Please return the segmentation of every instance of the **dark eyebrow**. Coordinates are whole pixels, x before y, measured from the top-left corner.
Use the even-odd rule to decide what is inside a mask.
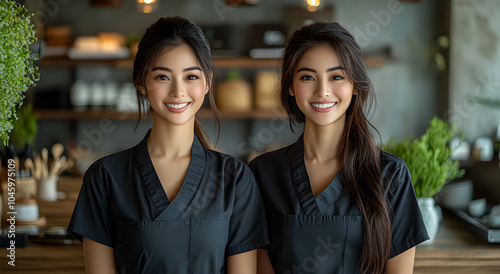
[[[300,68],[297,72],[303,71],[307,71],[315,73],[317,73],[317,71],[313,69],[307,67],[304,67]],[[326,70],[326,72],[328,72],[338,70],[345,70],[345,68],[341,66],[335,66],[337,67],[333,67]]]
[[[171,72],[173,71],[169,68],[163,67],[155,67],[151,70],[153,71],[160,70],[169,71],[167,72]],[[201,68],[200,68],[196,66],[192,67],[190,67],[183,70],[184,72],[188,71],[197,70],[202,71]]]

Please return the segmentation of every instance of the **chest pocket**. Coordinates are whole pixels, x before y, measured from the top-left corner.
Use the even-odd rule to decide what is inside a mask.
[[[345,273],[357,273],[362,249],[362,216],[333,216],[311,215],[288,215],[272,214],[270,219],[271,243],[269,252],[276,274],[289,273],[316,273],[320,274]]]
[[[119,272],[124,274],[135,273],[225,273],[225,250],[228,237],[229,221],[194,220],[182,221],[123,221],[115,222],[116,231],[115,246],[115,259]]]

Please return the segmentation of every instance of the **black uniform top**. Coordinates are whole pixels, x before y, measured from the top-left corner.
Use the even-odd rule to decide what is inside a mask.
[[[186,177],[176,197],[170,203],[167,197],[151,161],[147,147],[148,135],[135,147],[103,158],[94,163],[85,174],[81,191],[69,226],[68,231],[82,241],[82,236],[110,247],[114,248],[115,262],[120,273],[226,273],[226,257],[260,248],[268,244],[267,229],[262,199],[253,174],[247,166],[235,158],[203,147],[195,136],[192,148],[192,157]]]
[[[265,205],[269,228],[270,237],[269,256],[276,273],[358,273],[359,269],[363,240],[363,219],[358,209],[343,191],[340,174],[336,175],[332,182],[317,197],[313,195],[304,160],[303,136],[295,144],[260,156],[253,160],[250,165],[260,186]],[[422,219],[408,169],[402,160],[390,154],[382,152],[382,176],[387,182],[392,193],[388,196],[393,212],[393,226],[390,258],[399,254],[429,238]]]

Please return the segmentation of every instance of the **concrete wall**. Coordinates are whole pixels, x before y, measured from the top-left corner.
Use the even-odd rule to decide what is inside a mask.
[[[447,114],[450,120],[457,124],[460,131],[465,133],[467,141],[472,142],[479,137],[485,136],[495,138],[496,129],[500,122],[500,105],[492,108],[482,104],[494,101],[500,102],[500,2],[493,0],[452,0],[451,42],[450,97],[450,108]]]

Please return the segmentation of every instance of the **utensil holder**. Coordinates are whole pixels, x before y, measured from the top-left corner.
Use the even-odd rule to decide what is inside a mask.
[[[44,178],[43,178],[39,181],[38,194],[38,199],[41,201],[58,201],[57,184],[59,177],[55,175],[54,175]]]

